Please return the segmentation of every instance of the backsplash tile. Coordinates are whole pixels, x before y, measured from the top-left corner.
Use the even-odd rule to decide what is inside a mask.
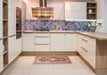
[[[59,30],[66,31],[64,30],[69,31],[86,31],[86,26],[88,23],[88,21],[72,21],[58,20],[26,20],[25,30],[30,30],[43,31],[48,31],[55,30]]]

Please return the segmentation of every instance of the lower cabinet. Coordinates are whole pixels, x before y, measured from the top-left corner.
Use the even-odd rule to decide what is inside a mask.
[[[78,35],[78,51],[81,56],[86,60],[95,68],[96,68],[96,39],[95,39],[88,37],[80,35]]]
[[[36,44],[35,47],[35,51],[50,51],[50,45],[46,44]]]
[[[9,42],[8,50],[9,54],[8,55],[9,59],[9,63],[10,63],[16,58],[18,54],[17,53],[17,49],[16,36],[13,36],[8,38],[9,39],[8,44]]]
[[[23,51],[35,51],[35,46],[34,48],[35,40],[34,42],[35,37],[34,39],[34,33],[24,33],[23,36],[23,40],[22,38],[23,42],[23,49],[22,47]]]
[[[2,49],[3,51],[2,47],[3,45],[2,44],[2,40],[0,40],[0,73],[3,69],[3,52]]]
[[[36,33],[35,36],[35,51],[50,51],[50,33]]]
[[[23,33],[23,51],[76,51],[77,49],[77,34],[67,33]]]
[[[67,51],[65,50],[65,46],[66,40],[65,42],[66,36],[65,38],[66,34],[64,33],[52,33],[51,36],[51,51]]]
[[[77,51],[77,34],[67,33],[66,36],[66,51]]]
[[[16,41],[17,45],[17,50],[16,48],[18,55],[22,52],[22,38],[20,38],[16,40],[17,42]]]

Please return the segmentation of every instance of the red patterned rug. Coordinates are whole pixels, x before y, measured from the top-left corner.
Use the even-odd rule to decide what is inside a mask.
[[[35,59],[34,64],[62,64],[71,63],[71,62],[68,56],[37,56]]]

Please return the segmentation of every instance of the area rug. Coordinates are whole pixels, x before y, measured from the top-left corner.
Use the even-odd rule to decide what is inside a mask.
[[[71,62],[68,56],[37,56],[34,61],[34,64],[62,64],[71,63]]]

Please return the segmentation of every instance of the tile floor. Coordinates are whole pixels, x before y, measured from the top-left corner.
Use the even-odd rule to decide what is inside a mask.
[[[33,64],[35,57],[36,56],[20,56],[3,74],[4,75],[95,75],[91,69],[79,58],[81,57],[75,56],[69,56],[70,60],[71,58],[72,64]]]

